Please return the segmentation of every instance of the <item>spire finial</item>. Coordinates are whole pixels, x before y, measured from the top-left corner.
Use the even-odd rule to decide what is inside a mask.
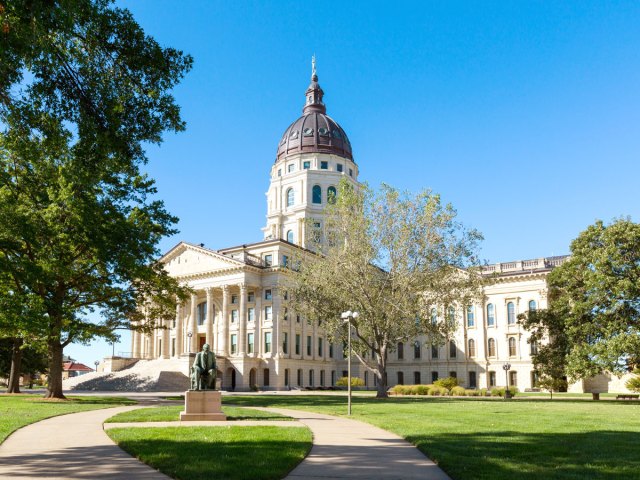
[[[312,78],[315,77],[317,77],[316,66],[316,61],[315,54],[313,54],[312,57]]]

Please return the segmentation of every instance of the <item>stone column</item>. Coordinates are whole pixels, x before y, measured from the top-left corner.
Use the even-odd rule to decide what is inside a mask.
[[[318,357],[317,353],[318,349],[318,344],[317,325],[317,321],[313,320],[312,331],[312,359],[316,360]]]
[[[162,331],[162,345],[161,358],[166,359],[170,358],[170,320],[163,320],[161,324],[165,327]]]
[[[138,331],[134,330],[132,330],[132,357],[135,358],[140,358],[140,347],[141,335]]]
[[[213,290],[212,286],[206,289],[207,308],[206,319],[206,341],[209,345],[214,353],[216,352],[214,342],[214,331],[213,327],[214,317]]]
[[[262,344],[261,340],[262,330],[262,317],[263,319],[262,310],[262,301],[264,293],[262,289],[256,287],[255,292],[255,317],[254,324],[255,328],[254,337],[254,351],[257,357],[262,354]]]
[[[229,350],[228,346],[229,342],[229,327],[228,323],[229,309],[229,289],[227,285],[222,286],[223,294],[222,310],[221,329],[221,351],[222,355],[227,356],[229,355]]]
[[[247,290],[245,284],[240,284],[239,312],[238,351],[239,355],[243,356],[246,354],[247,318]]]
[[[183,328],[182,321],[182,306],[179,302],[176,306],[176,321],[175,334],[176,352],[176,356],[182,355],[183,351],[183,345],[182,326]]]
[[[196,310],[198,297],[195,293],[191,295],[190,316],[190,330],[192,334],[190,345],[190,352],[198,352],[198,330]]]
[[[272,351],[271,356],[276,357],[282,352],[282,348],[280,334],[280,325],[282,316],[280,311],[281,307],[281,296],[280,298],[281,289],[277,288],[273,288],[272,291],[273,304],[272,311]]]

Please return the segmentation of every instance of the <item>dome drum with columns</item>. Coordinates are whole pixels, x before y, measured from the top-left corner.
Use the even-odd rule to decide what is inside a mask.
[[[311,83],[306,91],[303,115],[289,126],[279,143],[275,162],[272,166],[267,196],[267,217],[263,241],[219,250],[182,242],[165,254],[161,260],[169,274],[194,291],[192,297],[177,308],[175,319],[161,324],[149,336],[132,332],[132,356],[143,359],[170,358],[184,360],[184,373],[189,369],[189,357],[207,341],[217,355],[221,386],[224,390],[281,389],[334,386],[338,378],[346,375],[347,362],[341,345],[333,345],[319,321],[302,318],[287,306],[286,280],[288,260],[304,243],[304,227],[310,220],[322,229],[324,206],[341,179],[345,178],[357,187],[358,170],[346,132],[327,115],[314,64]],[[529,342],[530,334],[515,320],[518,314],[532,308],[544,308],[546,304],[546,277],[551,269],[564,261],[564,256],[503,263],[485,267],[485,273],[497,279],[492,285],[485,287],[484,298],[473,305],[459,306],[445,314],[456,317],[459,327],[446,346],[430,346],[422,336],[407,345],[398,344],[388,359],[388,384],[432,383],[437,377],[457,376],[463,386],[471,389],[505,384],[503,365],[510,363],[509,382],[522,390],[535,387],[536,378],[530,357],[535,348]],[[362,378],[368,388],[375,388],[375,377],[355,361],[353,375]],[[436,318],[444,318],[445,313],[434,307]]]

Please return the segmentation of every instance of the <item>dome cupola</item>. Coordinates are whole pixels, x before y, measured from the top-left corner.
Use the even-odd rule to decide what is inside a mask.
[[[311,82],[305,93],[305,105],[303,109],[303,115],[292,123],[285,131],[278,145],[276,162],[291,155],[303,153],[325,153],[337,155],[353,161],[351,145],[346,134],[339,124],[326,114],[326,107],[323,101],[324,92],[318,83],[318,77],[316,72],[315,57],[312,57],[312,69]]]

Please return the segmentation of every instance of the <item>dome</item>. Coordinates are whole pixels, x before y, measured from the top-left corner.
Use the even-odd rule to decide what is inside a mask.
[[[326,107],[322,101],[324,93],[319,85],[314,65],[311,82],[305,94],[306,103],[303,109],[303,115],[292,123],[285,131],[278,145],[276,162],[293,154],[306,153],[323,153],[334,154],[353,161],[351,145],[346,134],[337,122],[326,114]]]

